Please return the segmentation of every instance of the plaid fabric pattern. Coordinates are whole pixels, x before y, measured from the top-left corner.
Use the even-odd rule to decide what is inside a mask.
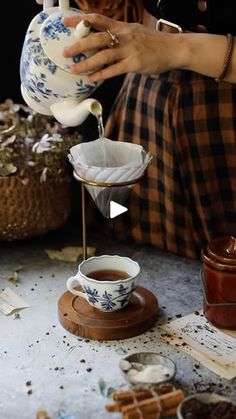
[[[114,220],[114,233],[120,238],[131,238],[140,243],[154,245],[160,249],[193,258],[199,257],[201,248],[213,237],[226,234],[236,234],[236,85],[224,82],[216,83],[213,79],[186,71],[178,70],[161,75],[149,77],[137,74],[128,75],[118,96],[106,125],[106,136],[115,140],[122,140],[139,144],[151,152],[153,159],[142,181],[134,187],[127,204],[129,211]]]

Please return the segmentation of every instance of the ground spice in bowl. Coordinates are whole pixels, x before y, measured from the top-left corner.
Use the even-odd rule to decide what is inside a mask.
[[[190,396],[183,400],[177,411],[178,417],[180,419],[236,419],[236,406],[229,400],[221,396],[214,394],[203,393],[201,394]]]

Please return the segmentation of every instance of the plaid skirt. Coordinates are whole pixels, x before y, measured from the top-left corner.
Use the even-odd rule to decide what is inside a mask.
[[[157,76],[148,76],[136,74],[127,75],[107,122],[105,132],[108,138],[139,144],[151,153],[153,158],[142,181],[133,188],[127,205],[129,211],[114,220],[113,230],[117,237],[126,239],[130,238],[139,243],[153,245],[162,250],[193,258],[198,258],[202,247],[214,237],[221,235],[236,235],[236,85],[224,82],[218,83],[213,79],[187,71],[176,70]]]

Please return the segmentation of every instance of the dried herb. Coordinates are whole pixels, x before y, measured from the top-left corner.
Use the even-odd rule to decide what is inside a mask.
[[[37,114],[24,105],[16,104],[8,98],[5,102],[0,104],[0,177],[10,176],[16,174],[21,178],[23,183],[27,183],[27,173],[32,170],[36,173],[41,173],[40,181],[45,181],[50,175],[62,178],[65,174],[64,169],[67,164],[67,154],[71,146],[80,142],[82,137],[74,134],[70,134],[68,129],[62,126],[51,117]]]

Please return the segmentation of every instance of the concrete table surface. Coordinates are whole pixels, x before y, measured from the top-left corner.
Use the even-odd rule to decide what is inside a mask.
[[[20,311],[20,319],[13,315],[5,316],[0,312],[0,419],[35,419],[37,410],[46,410],[53,419],[113,419],[120,418],[119,414],[106,413],[104,406],[111,401],[102,394],[99,382],[102,378],[107,387],[118,389],[125,384],[118,365],[120,360],[127,354],[142,351],[154,351],[169,356],[175,361],[177,368],[175,383],[177,387],[182,387],[188,394],[209,389],[228,396],[236,403],[236,382],[222,379],[176,348],[168,345],[161,339],[158,325],[164,323],[167,319],[186,314],[202,308],[202,293],[199,276],[200,262],[157,251],[152,248],[118,243],[109,238],[95,237],[89,240],[89,245],[95,246],[98,254],[117,254],[131,257],[141,265],[140,285],[149,289],[159,298],[160,314],[156,326],[149,331],[136,337],[120,341],[93,341],[72,335],[59,324],[57,313],[57,302],[61,294],[65,292],[65,283],[68,277],[76,274],[78,263],[64,262],[49,259],[44,249],[58,249],[70,245],[81,245],[80,241],[53,234],[44,238],[0,244],[0,291],[7,287],[12,289],[28,303],[30,307]],[[9,282],[6,277],[11,275],[19,264],[24,268],[19,273],[20,283]]]

